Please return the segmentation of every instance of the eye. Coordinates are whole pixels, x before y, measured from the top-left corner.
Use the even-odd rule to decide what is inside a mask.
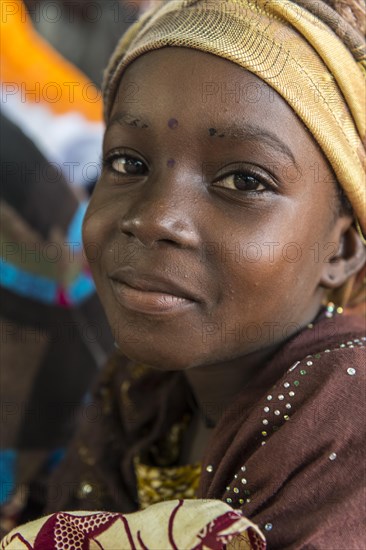
[[[229,189],[251,192],[263,192],[267,190],[270,186],[264,182],[262,178],[256,175],[248,173],[242,172],[237,172],[228,175],[214,182],[214,186]]]
[[[115,173],[122,175],[129,176],[140,176],[145,175],[148,169],[145,163],[139,159],[130,155],[115,153],[110,156],[105,160],[104,165],[111,169]]]

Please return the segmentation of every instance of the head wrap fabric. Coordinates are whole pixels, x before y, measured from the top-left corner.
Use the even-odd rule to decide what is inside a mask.
[[[331,8],[313,0],[299,0],[295,2],[279,0],[171,0],[149,13],[133,26],[121,40],[107,68],[104,87],[105,116],[108,121],[119,82],[123,72],[132,61],[147,52],[170,46],[191,48],[210,53],[234,62],[256,75],[277,91],[288,103],[310,131],[324,152],[351,204],[364,234],[366,234],[366,158],[365,147],[366,125],[366,52],[365,41]]]

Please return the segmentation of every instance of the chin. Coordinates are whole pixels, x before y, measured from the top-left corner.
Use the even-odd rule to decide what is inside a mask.
[[[143,364],[162,371],[182,371],[197,366],[201,363],[198,359],[182,354],[178,355],[176,350],[168,350],[164,352],[160,349],[156,350],[153,345],[150,346],[138,344],[134,344],[123,342],[118,342],[120,352],[132,361]]]

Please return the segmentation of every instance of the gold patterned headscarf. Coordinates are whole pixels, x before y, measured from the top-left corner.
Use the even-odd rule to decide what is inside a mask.
[[[259,77],[278,92],[294,110],[318,142],[351,204],[362,231],[366,236],[366,156],[365,152],[366,120],[366,48],[364,39],[332,9],[318,0],[206,0],[171,0],[146,15],[132,27],[121,40],[107,68],[104,85],[105,117],[109,118],[113,102],[122,73],[133,60],[147,52],[169,46],[178,46],[208,52],[236,63]]]

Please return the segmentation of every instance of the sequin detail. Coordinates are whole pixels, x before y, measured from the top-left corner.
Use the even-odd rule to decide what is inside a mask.
[[[302,361],[296,361],[288,370],[286,375],[290,378],[282,383],[282,387],[289,390],[287,395],[280,393],[276,395],[276,385],[266,397],[266,400],[272,402],[262,408],[267,417],[261,419],[262,429],[265,425],[265,430],[261,429],[261,439],[260,443],[263,447],[269,439],[269,433],[277,431],[285,422],[291,421],[290,410],[292,411],[293,405],[288,402],[288,398],[292,399],[295,403],[296,393],[291,387],[292,386],[300,391],[302,386],[306,383],[306,379],[311,376],[312,370],[316,364],[317,360],[321,358],[323,354],[332,352],[327,348],[323,352],[309,355]],[[341,343],[333,349],[345,348],[346,347],[351,348],[357,346],[363,347],[366,340],[366,336],[360,339],[349,340],[345,343]],[[355,376],[357,370],[352,367],[347,367],[347,374],[350,376]],[[328,313],[333,315],[334,304],[329,304],[327,310]],[[295,370],[298,374],[295,380],[291,380],[291,375]],[[306,365],[307,369],[301,366]]]
[[[80,485],[77,493],[79,498],[82,499],[84,499],[88,497],[93,491],[93,487],[91,483],[84,481],[82,481]]]
[[[250,502],[250,498],[242,498],[244,497],[248,497],[251,495],[251,491],[247,487],[248,481],[247,477],[242,477],[243,473],[247,471],[246,465],[242,465],[234,476],[232,482],[226,488],[227,492],[232,493],[225,499],[227,503],[229,498],[231,503],[233,507],[238,506],[242,506],[246,503]],[[246,486],[245,490],[243,486]]]
[[[264,402],[262,408],[262,417],[259,421],[260,431],[260,438],[258,444],[263,447],[270,443],[271,435],[291,421],[291,415],[296,412],[297,397],[301,396],[301,392],[311,378],[312,372],[318,361],[325,353],[329,353],[334,350],[327,349],[322,352],[306,356],[303,360],[295,362],[288,370],[286,376],[288,378],[281,382],[279,387],[275,386],[264,397]],[[254,500],[255,492],[255,487],[251,486],[250,477],[250,468],[246,465],[242,465],[236,472],[231,482],[226,488],[226,492],[230,493],[225,495],[225,500],[234,507],[244,507],[244,513],[248,504]],[[364,347],[366,338],[346,342],[345,346],[350,347],[357,345]],[[267,522],[264,528],[267,531],[271,531],[273,527],[273,523]],[[334,461],[337,457],[336,453],[332,452],[328,457],[329,461]],[[246,472],[244,478],[242,472]],[[336,349],[343,346],[340,344]],[[352,375],[348,370],[348,374]]]

